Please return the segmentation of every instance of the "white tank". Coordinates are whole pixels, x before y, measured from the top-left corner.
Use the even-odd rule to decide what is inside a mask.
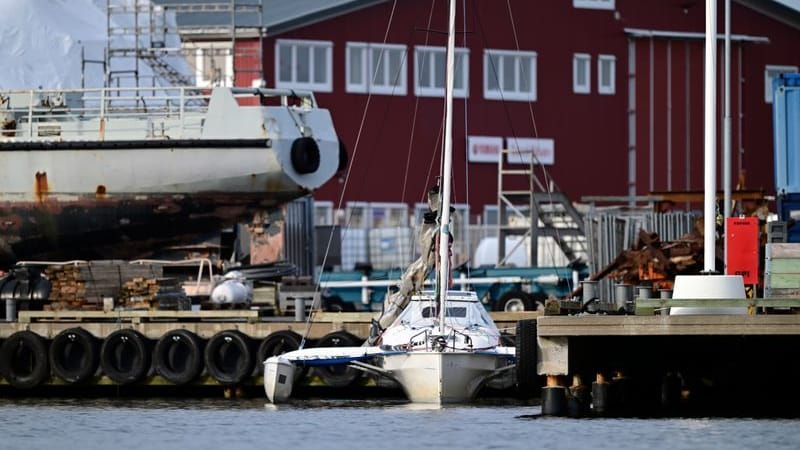
[[[252,299],[252,286],[244,277],[241,272],[233,271],[225,275],[224,281],[216,286],[211,293],[210,298],[213,303],[222,304],[248,304]]]

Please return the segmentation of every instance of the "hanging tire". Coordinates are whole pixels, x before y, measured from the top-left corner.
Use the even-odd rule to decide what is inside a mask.
[[[266,359],[272,356],[275,356],[299,349],[302,338],[298,333],[288,330],[282,330],[273,333],[262,340],[256,353],[255,371],[257,375],[263,374],[264,366],[263,364]]]
[[[98,369],[100,358],[100,346],[98,340],[90,333],[84,329],[76,327],[64,330],[54,337],[50,345],[49,352],[49,362],[54,374],[67,383],[72,384],[84,382],[92,378]]]
[[[540,378],[537,374],[538,351],[537,347],[536,326],[536,319],[518,321],[516,329],[516,366],[517,386],[520,396],[524,398],[530,398],[539,394],[538,389],[541,387]]]
[[[517,290],[512,290],[502,295],[494,304],[495,311],[515,312],[524,311],[530,311],[534,309],[534,302],[530,294]]]
[[[204,352],[206,368],[209,374],[222,385],[235,385],[240,383],[253,372],[255,358],[251,349],[251,341],[247,336],[237,330],[224,330],[213,336],[208,342]]]
[[[14,387],[18,389],[30,389],[38,386],[46,380],[50,374],[46,341],[36,333],[29,331],[19,331],[7,338],[0,347],[0,371],[5,379]]]
[[[361,372],[345,365],[314,366],[314,373],[320,377],[328,386],[335,387],[345,387],[349,386],[357,379]],[[342,347],[359,346],[362,342],[359,338],[345,331],[337,331],[324,336],[317,343],[316,347]]]
[[[159,338],[153,352],[153,364],[156,372],[168,381],[176,385],[183,385],[195,380],[200,374],[204,367],[203,341],[193,332],[183,329],[176,329],[168,332]]]
[[[100,365],[103,372],[114,382],[125,385],[135,383],[142,380],[150,369],[151,362],[150,343],[141,333],[133,329],[127,328],[114,331],[105,338],[102,344],[100,352]]]
[[[309,137],[301,137],[294,140],[290,150],[290,154],[292,166],[297,173],[302,174],[307,174],[315,172],[319,168],[321,159],[319,146],[313,138]]]

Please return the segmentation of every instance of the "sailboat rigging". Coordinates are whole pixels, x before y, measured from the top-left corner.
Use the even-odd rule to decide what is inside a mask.
[[[450,290],[450,272],[452,140],[455,28],[455,0],[449,2],[448,36],[446,57],[445,126],[441,181],[439,189],[429,193],[429,206],[438,216],[438,230],[429,220],[422,236],[423,248],[422,256],[408,268],[401,279],[399,292],[387,302],[382,315],[373,322],[373,329],[365,346],[303,349],[268,358],[265,362],[264,381],[266,394],[271,402],[283,402],[290,398],[298,367],[305,366],[345,365],[376,375],[386,377],[398,383],[412,402],[433,403],[463,403],[473,399],[482,386],[515,368],[515,348],[500,346],[500,332],[474,292]],[[435,240],[438,245],[435,291],[421,291],[423,281],[435,259],[427,251]]]

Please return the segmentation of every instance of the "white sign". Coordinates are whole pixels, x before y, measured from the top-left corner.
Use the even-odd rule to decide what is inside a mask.
[[[482,162],[497,163],[502,147],[503,141],[502,137],[472,136],[468,136],[468,162]]]
[[[554,139],[530,138],[519,138],[507,137],[506,140],[509,151],[507,158],[508,164],[529,164],[532,162],[545,165],[553,165],[555,161],[554,152]]]

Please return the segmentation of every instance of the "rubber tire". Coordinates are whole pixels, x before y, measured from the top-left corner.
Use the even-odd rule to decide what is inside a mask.
[[[531,398],[539,395],[539,388],[541,387],[540,378],[537,373],[538,352],[537,345],[537,336],[536,331],[537,325],[535,319],[517,321],[516,330],[516,345],[515,349],[516,357],[516,366],[517,388],[519,395],[523,398]]]
[[[294,170],[300,174],[311,174],[319,169],[321,159],[319,146],[313,138],[309,137],[300,137],[293,141],[290,152],[291,164]]]
[[[256,375],[262,375],[264,368],[264,361],[270,357],[279,355],[299,349],[302,340],[302,336],[295,332],[290,330],[280,330],[269,335],[264,339],[261,342],[256,353]]]
[[[0,372],[3,376],[15,389],[32,389],[44,382],[50,375],[47,346],[45,339],[33,332],[25,330],[16,332],[7,338],[0,347]]]
[[[344,365],[330,365],[328,366],[318,366],[314,367],[314,374],[318,375],[328,386],[340,388],[347,387],[354,383],[362,372]],[[348,347],[361,345],[362,341],[357,337],[345,331],[336,331],[326,335],[317,342],[316,347]]]
[[[346,147],[342,140],[339,138],[339,154],[337,172],[347,169],[349,162],[349,158]]]
[[[534,302],[530,294],[517,290],[513,290],[505,293],[494,303],[494,307],[495,311],[506,311],[508,304],[512,302],[517,303],[522,303],[523,307],[523,311],[531,311],[534,307]]]
[[[250,338],[236,330],[223,330],[212,337],[207,343],[204,353],[206,368],[209,374],[221,384],[228,386],[239,384],[253,372],[255,360]]]
[[[118,384],[127,385],[141,381],[147,374],[151,365],[150,343],[144,335],[133,329],[125,328],[114,331],[103,340],[100,352],[100,365],[104,374]]]
[[[161,336],[155,346],[153,353],[153,364],[156,372],[166,380],[176,385],[184,385],[196,379],[204,369],[204,342],[194,333],[184,329],[174,329]]]
[[[97,371],[100,361],[100,345],[98,339],[83,328],[76,327],[61,331],[52,341],[49,348],[49,362],[53,373],[68,384],[73,384],[85,382],[93,377]]]

